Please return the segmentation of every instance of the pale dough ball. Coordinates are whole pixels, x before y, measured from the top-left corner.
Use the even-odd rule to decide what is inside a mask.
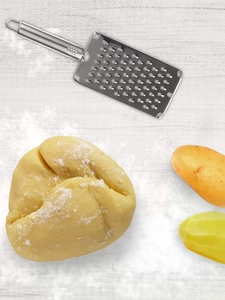
[[[45,141],[38,147],[25,154],[18,164],[13,174],[9,202],[9,211],[6,221],[6,228],[9,240],[16,253],[27,259],[37,261],[55,261],[83,255],[99,250],[109,245],[122,236],[129,226],[135,210],[135,194],[131,181],[120,166],[110,157],[89,142],[71,137],[54,137]]]

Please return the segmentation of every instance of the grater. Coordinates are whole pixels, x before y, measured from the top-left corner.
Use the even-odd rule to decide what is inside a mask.
[[[182,77],[182,72],[177,68],[144,53],[100,32],[94,32],[91,36],[85,49],[79,45],[34,26],[23,21],[20,22],[10,19],[5,22],[7,27],[23,37],[76,60],[79,61],[77,68],[74,75],[74,80],[83,85],[137,109],[159,119],[164,115],[177,89]]]

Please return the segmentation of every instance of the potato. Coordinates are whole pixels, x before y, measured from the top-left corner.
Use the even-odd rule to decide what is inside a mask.
[[[206,147],[193,145],[184,145],[177,148],[172,155],[171,162],[173,168],[176,173],[199,194],[203,199],[212,204],[221,207],[225,207],[225,156],[222,154],[212,149]]]
[[[191,216],[180,224],[179,229],[179,235],[182,241],[187,248],[192,251],[198,254],[206,257],[215,261],[225,264],[225,237],[224,233],[225,223],[225,214],[223,213],[217,212],[205,212]]]

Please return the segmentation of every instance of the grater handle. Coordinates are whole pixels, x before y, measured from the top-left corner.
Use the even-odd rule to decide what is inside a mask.
[[[50,49],[68,57],[81,61],[83,59],[84,53],[84,48],[78,45],[60,37],[27,23],[22,21],[18,22],[18,21],[11,19],[6,20],[6,25],[9,29],[14,31],[19,35],[38,44],[40,44]]]

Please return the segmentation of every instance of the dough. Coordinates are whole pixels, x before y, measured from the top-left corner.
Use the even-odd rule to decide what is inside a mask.
[[[10,243],[17,254],[27,259],[37,261],[56,261],[84,255],[106,247],[122,236],[129,226],[135,210],[135,194],[131,181],[120,166],[110,157],[89,142],[71,137],[61,136],[47,139],[38,147],[25,154],[19,162],[13,174],[9,202],[9,211],[6,221],[6,229]]]

